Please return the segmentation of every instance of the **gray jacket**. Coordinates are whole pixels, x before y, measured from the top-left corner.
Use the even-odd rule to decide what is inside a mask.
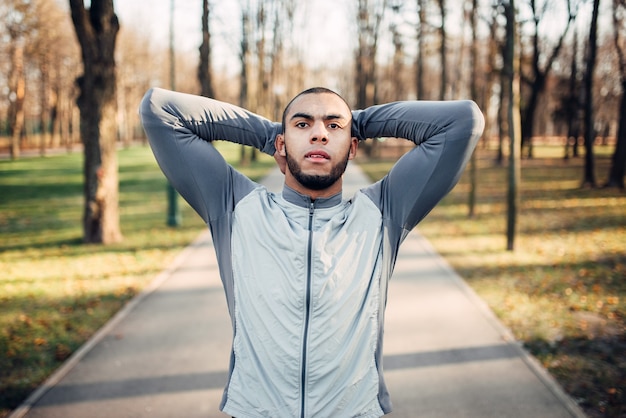
[[[382,348],[387,286],[393,270],[399,246],[403,239],[457,182],[482,131],[484,118],[472,101],[390,103],[353,112],[353,135],[359,138],[403,137],[419,145],[400,159],[384,179],[358,192],[349,200],[342,200],[342,194],[314,201],[286,187],[281,194],[274,194],[231,168],[210,143],[222,139],[252,146],[273,156],[275,139],[282,126],[236,106],[197,96],[155,89],[145,95],[139,112],[158,163],[172,184],[207,223],[213,238],[233,328],[233,337],[229,377],[220,409],[236,417],[379,417],[391,411],[391,404],[383,377]]]

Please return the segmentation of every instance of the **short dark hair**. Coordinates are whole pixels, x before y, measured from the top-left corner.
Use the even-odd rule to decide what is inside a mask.
[[[286,118],[287,114],[291,107],[294,101],[301,96],[309,94],[323,94],[325,93],[332,94],[340,98],[346,105],[350,110],[351,108],[347,102],[341,95],[334,91],[328,88],[324,87],[313,87],[303,91],[299,93],[294,97],[291,100],[284,109],[282,117],[282,133],[284,133],[286,128]]]

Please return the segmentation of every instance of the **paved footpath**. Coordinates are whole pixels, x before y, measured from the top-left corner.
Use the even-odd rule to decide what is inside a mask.
[[[183,250],[171,267],[156,277],[152,286],[131,302],[72,357],[11,416],[35,418],[209,417],[226,417],[217,410],[227,376],[231,335],[230,323],[210,237],[205,231],[192,245]],[[425,417],[516,417],[584,417],[581,411],[546,372],[519,346],[486,306],[417,232],[412,232],[403,244],[388,294],[384,356],[385,374],[395,410],[389,417],[402,418]],[[346,197],[368,183],[358,167],[350,165],[343,184]],[[280,190],[283,176],[277,170],[263,182],[272,190]]]

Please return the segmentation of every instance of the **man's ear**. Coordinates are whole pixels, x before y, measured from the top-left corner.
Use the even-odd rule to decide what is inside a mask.
[[[358,140],[356,137],[352,137],[351,139],[351,143],[349,151],[348,159],[350,160],[355,158],[357,152],[358,144],[359,141]]]
[[[275,143],[275,147],[277,151],[281,156],[285,157],[286,155],[285,146],[284,135],[279,133],[276,137]]]

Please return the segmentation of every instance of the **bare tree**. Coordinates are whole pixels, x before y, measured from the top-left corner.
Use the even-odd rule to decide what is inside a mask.
[[[614,152],[612,156],[612,161],[608,179],[606,185],[608,187],[617,187],[624,190],[624,178],[626,171],[626,39],[624,34],[626,33],[626,0],[613,0],[613,23],[614,43],[618,58],[618,72],[620,80],[622,94],[619,107],[618,126],[618,130]]]
[[[119,139],[127,146],[143,133],[142,129],[137,132],[140,123],[137,111],[137,104],[148,89],[152,83],[152,68],[161,67],[153,64],[155,60],[149,46],[150,37],[133,26],[124,26],[120,31],[116,48],[116,66],[118,114],[118,131]]]
[[[77,102],[80,112],[80,131],[85,153],[84,166],[84,188],[85,200],[83,226],[85,242],[106,244],[121,241],[122,237],[119,224],[118,197],[118,170],[116,150],[116,82],[114,53],[119,26],[118,19],[114,11],[113,0],[91,0],[90,8],[86,9],[83,0],[69,0],[72,18],[79,43],[81,47],[84,73],[77,80],[80,92]]]
[[[467,12],[470,23],[471,33],[472,39],[470,47],[470,69],[471,73],[470,78],[470,95],[472,99],[477,100],[478,92],[477,84],[478,50],[477,24],[478,0],[471,0],[470,6]],[[469,171],[470,177],[470,189],[468,197],[468,217],[474,217],[475,213],[477,186],[477,173],[476,151],[471,155]]]
[[[446,4],[445,0],[438,0],[438,3],[441,15],[440,30],[440,57],[441,75],[441,79],[439,99],[444,100],[446,96],[446,92],[448,88],[447,83],[447,61],[446,57],[447,53],[447,47],[446,40],[447,36],[446,31]]]
[[[531,9],[532,15],[533,30],[531,39],[532,47],[532,57],[530,65],[530,74],[525,76],[525,80],[530,89],[529,96],[524,107],[522,121],[522,144],[528,146],[527,151],[529,159],[533,157],[533,147],[532,140],[535,121],[535,113],[540,95],[543,93],[548,75],[553,67],[553,64],[561,49],[566,35],[572,22],[576,16],[577,8],[574,4],[577,0],[567,0],[568,18],[566,25],[557,42],[551,52],[541,50],[539,28],[541,21],[545,18],[547,10],[551,3],[545,0],[541,6],[537,4],[537,0],[528,0]],[[544,65],[541,69],[541,61],[543,56],[547,57]]]
[[[493,78],[498,78],[498,81],[491,81],[495,83],[499,82],[498,96],[499,108],[496,117],[496,125],[498,132],[498,143],[496,156],[495,160],[496,164],[502,165],[504,160],[504,146],[505,140],[508,136],[507,113],[507,95],[508,91],[505,87],[506,85],[507,75],[504,68],[504,64],[500,62],[500,57],[506,56],[506,34],[503,36],[499,35],[502,28],[499,22],[500,15],[504,13],[503,6],[499,0],[492,0],[489,26],[490,30],[490,73]],[[486,128],[484,132],[489,132]]]
[[[246,108],[248,107],[248,68],[250,59],[249,32],[250,31],[249,24],[250,19],[249,15],[249,1],[247,1],[248,4],[242,4],[241,11],[242,9],[241,20],[241,36],[239,57],[240,61],[240,77],[239,106]]]
[[[357,39],[356,60],[355,89],[357,93],[356,108],[365,108],[373,104],[377,101],[376,92],[376,57],[378,49],[379,30],[384,14],[386,6],[386,0],[358,0],[357,23],[358,32]]]
[[[585,157],[583,186],[596,187],[594,164],[593,147],[596,135],[594,124],[593,110],[593,78],[596,60],[597,50],[597,25],[599,9],[599,0],[594,0],[589,34],[588,51],[584,83],[584,92],[585,96],[584,109],[584,120],[585,130],[584,135]]]
[[[520,169],[521,118],[520,111],[520,82],[519,59],[517,51],[517,37],[516,8],[514,0],[503,1],[506,20],[506,46],[504,52],[504,71],[507,76],[506,88],[508,101],[507,110],[508,127],[510,142],[507,200],[507,242],[506,249],[512,252],[515,248],[515,243],[518,227],[517,221],[519,209],[521,176]]]
[[[248,95],[249,93],[249,77],[250,55],[250,46],[249,42],[250,32],[250,17],[249,12],[251,3],[247,0],[241,3],[241,36],[239,57],[240,59],[240,77],[239,106],[247,108],[249,103]],[[246,164],[246,146],[241,145],[240,150],[240,164]]]
[[[175,0],[170,0],[169,29],[169,86],[172,91],[177,89],[176,49],[175,46],[175,31],[174,18],[176,9]],[[166,186],[167,205],[166,218],[166,224],[171,227],[179,227],[182,223],[182,218],[179,203],[179,194],[172,184],[169,181]]]
[[[0,70],[0,83],[2,90],[0,101],[0,108],[4,114],[1,119],[8,129],[9,148],[14,158],[18,158],[23,147],[38,145],[41,155],[45,154],[48,146],[60,144],[60,134],[62,123],[68,126],[69,101],[72,97],[78,57],[74,35],[68,28],[69,16],[55,0],[26,1],[22,0],[8,0],[0,4],[0,18],[5,24],[0,27],[0,35],[6,42],[0,43],[0,51],[2,63]]]
[[[580,84],[578,78],[578,31],[574,30],[572,53],[570,68],[570,74],[568,86],[569,93],[562,104],[562,108],[565,114],[567,121],[568,130],[565,145],[564,159],[570,158],[570,144],[572,149],[572,156],[578,157],[578,145],[580,133],[580,110],[581,106],[580,89]]]
[[[213,79],[211,53],[210,11],[209,2],[208,0],[202,0],[202,42],[199,48],[200,56],[198,71],[198,78],[200,83],[202,96],[211,97],[215,97],[213,85]]]
[[[5,28],[8,36],[9,52],[8,84],[9,98],[8,122],[10,133],[10,152],[12,160],[20,157],[20,146],[25,120],[25,111],[24,107],[26,92],[25,65],[25,52],[29,39],[30,33],[33,29],[34,8],[30,1],[24,0],[12,0],[6,4],[7,10],[4,18]]]
[[[424,77],[424,69],[426,37],[426,0],[417,0],[418,19],[418,23],[416,31],[417,43],[418,47],[416,61],[416,84],[417,98],[421,100],[425,98]]]
[[[30,45],[34,62],[39,71],[39,129],[40,133],[39,144],[40,155],[45,155],[47,148],[52,143],[52,131],[57,118],[58,96],[55,92],[53,84],[57,78],[56,74],[60,65],[59,57],[65,56],[59,45],[68,41],[65,28],[58,24],[65,19],[66,15],[55,2],[48,0],[40,0],[33,3],[36,29]]]
[[[405,91],[404,81],[401,75],[405,72],[404,65],[404,50],[403,52],[404,45],[401,34],[398,28],[398,25],[395,21],[390,24],[390,31],[392,35],[392,41],[394,53],[393,56],[391,70],[392,92],[393,100],[398,100],[402,99]],[[402,10],[402,1],[395,1],[391,4],[391,8],[394,13],[394,20],[398,20]]]
[[[241,16],[241,37],[239,47],[240,72],[239,77],[239,104],[269,118],[278,119],[286,101],[287,94],[293,82],[288,76],[289,72],[288,49],[288,38],[293,28],[294,10],[296,2],[292,0],[276,0],[260,1],[240,0]],[[256,149],[249,147],[241,146],[240,161],[245,163],[256,160]]]
[[[283,26],[286,21],[283,17],[285,5],[283,1],[276,1],[272,3],[273,7],[272,41],[269,53],[269,84],[268,89],[269,101],[272,105],[268,115],[275,120],[279,119],[282,107],[285,103],[284,92],[285,88],[282,83],[286,81],[283,77],[285,63],[284,56],[284,30]]]

